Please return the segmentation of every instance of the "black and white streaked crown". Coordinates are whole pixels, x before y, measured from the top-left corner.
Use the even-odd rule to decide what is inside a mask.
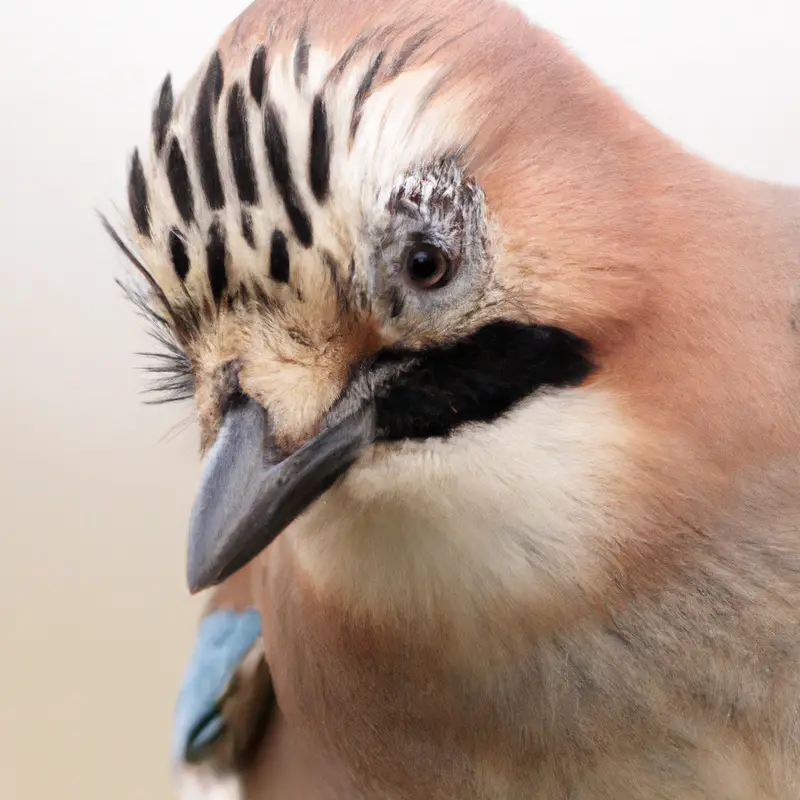
[[[170,75],[162,82],[153,111],[148,157],[134,151],[129,176],[130,233],[151,289],[181,336],[227,305],[255,297],[266,303],[314,297],[327,285],[342,299],[342,284],[361,287],[347,296],[362,296],[368,280],[358,250],[368,233],[385,229],[393,200],[404,193],[408,207],[409,180],[420,182],[418,214],[447,174],[429,168],[442,160],[436,155],[456,152],[460,144],[439,131],[433,99],[447,72],[430,61],[412,67],[413,56],[426,41],[425,30],[396,41],[377,34],[359,36],[341,55],[314,45],[303,28],[289,48],[272,47],[269,41],[258,44],[242,67],[225,68],[220,52],[214,51],[176,103]]]

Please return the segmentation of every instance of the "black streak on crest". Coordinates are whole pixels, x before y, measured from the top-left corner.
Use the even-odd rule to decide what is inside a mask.
[[[141,235],[150,237],[150,211],[147,184],[138,150],[134,150],[130,170],[128,185],[128,198],[130,210],[137,229]]]
[[[300,89],[308,72],[309,62],[309,51],[310,47],[308,39],[306,26],[303,26],[298,37],[295,48],[293,64],[295,85],[297,89]]]
[[[352,60],[369,41],[369,37],[362,34],[355,39],[343,54],[335,65],[331,68],[325,81],[325,86],[336,84],[341,78]]]
[[[429,40],[433,32],[433,28],[430,27],[419,32],[405,42],[401,50],[392,60],[385,73],[386,78],[389,79],[396,77],[404,68],[417,51]]]
[[[328,124],[327,111],[322,95],[317,95],[314,100],[312,109],[309,166],[309,179],[312,191],[317,201],[322,202],[326,200],[329,192],[331,149],[331,136]]]
[[[255,240],[251,215],[246,209],[242,210],[241,224],[243,237],[247,243],[251,248],[255,248]]]
[[[377,53],[363,77],[357,90],[354,100],[350,126],[349,141],[352,146],[363,112],[363,106],[371,93],[375,79],[385,56],[385,50]]]
[[[204,194],[211,209],[218,210],[225,206],[225,198],[219,168],[214,139],[214,115],[221,92],[223,81],[222,63],[219,53],[215,52],[211,59],[199,91],[192,127],[196,161]]]
[[[250,92],[253,98],[259,106],[262,104],[264,96],[267,75],[266,70],[266,45],[260,44],[254,51],[251,63],[249,75],[249,84]]]
[[[286,135],[277,110],[272,103],[266,102],[264,134],[268,160],[275,184],[281,198],[295,234],[303,246],[307,248],[314,242],[310,219],[304,208],[293,181],[290,168]]]
[[[161,156],[166,139],[168,127],[173,113],[173,94],[171,80],[169,73],[165,78],[161,86],[157,103],[153,111],[152,124],[152,131],[155,151],[158,156]]]
[[[272,279],[279,282],[288,283],[290,274],[290,263],[286,238],[282,231],[275,229],[271,237],[270,256],[270,275]]]
[[[181,281],[185,281],[189,271],[190,263],[185,243],[179,232],[171,228],[169,235],[169,247],[171,260],[176,273],[178,277]]]
[[[341,278],[341,268],[339,263],[333,255],[327,250],[322,250],[322,259],[328,270],[332,286],[337,296],[337,302],[339,306],[343,311],[347,311],[351,305],[351,299]]]
[[[227,128],[230,151],[231,164],[238,193],[241,202],[251,205],[258,204],[259,196],[250,144],[245,93],[241,84],[235,83],[231,88],[228,98],[227,111]]]
[[[219,220],[214,220],[210,228],[206,248],[207,268],[210,287],[215,302],[218,306],[227,285],[227,280],[225,232]]]
[[[192,189],[190,182],[186,161],[177,138],[173,138],[170,147],[167,160],[167,177],[176,206],[184,222],[191,222],[194,216],[194,205]]]
[[[206,77],[208,81],[212,99],[212,105],[217,105],[221,97],[224,83],[224,76],[221,59],[219,51],[216,50],[210,61],[208,72]]]

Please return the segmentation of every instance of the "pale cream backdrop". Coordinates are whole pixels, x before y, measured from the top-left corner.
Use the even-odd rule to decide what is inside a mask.
[[[124,264],[101,233],[94,211],[124,199],[124,169],[131,147],[145,138],[153,93],[167,69],[180,84],[197,65],[217,34],[245,5],[238,0],[45,0],[2,4],[0,30],[0,525],[0,799],[39,800],[54,798],[157,800],[172,797],[167,748],[172,704],[193,638],[199,601],[188,598],[184,583],[184,531],[198,470],[195,431],[191,426],[171,440],[166,435],[192,408],[146,408],[137,394],[144,384],[133,352],[147,346],[138,321],[112,282]],[[791,0],[529,0],[524,4],[533,18],[555,30],[650,117],[689,146],[729,166],[757,176],[800,183],[800,2]]]

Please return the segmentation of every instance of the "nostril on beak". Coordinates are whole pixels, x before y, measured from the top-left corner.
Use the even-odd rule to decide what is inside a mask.
[[[240,360],[231,360],[217,367],[213,377],[215,393],[217,397],[220,417],[223,421],[232,410],[241,408],[251,401],[258,405],[258,403],[243,390],[240,381],[240,372],[242,364]],[[267,410],[263,408],[263,448],[265,465],[275,464],[287,457],[290,453],[283,450],[277,443],[272,424]]]
[[[224,417],[230,409],[245,402],[246,396],[241,387],[240,378],[241,362],[237,360],[231,360],[217,367],[213,379],[221,416]]]

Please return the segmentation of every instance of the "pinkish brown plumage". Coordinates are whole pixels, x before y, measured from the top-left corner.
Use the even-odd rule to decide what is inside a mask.
[[[505,5],[487,0],[276,2],[255,2],[223,35],[214,54],[174,104],[167,83],[159,98],[150,151],[132,163],[130,235],[161,330],[174,341],[183,383],[193,393],[209,463],[193,519],[189,577],[195,589],[220,583],[216,603],[254,604],[262,611],[264,652],[277,704],[255,760],[225,762],[239,772],[248,797],[656,800],[665,797],[794,800],[800,790],[800,450],[798,292],[800,281],[800,193],[733,175],[684,151],[632,110],[551,36]],[[256,679],[252,669],[238,675],[245,693]]]

